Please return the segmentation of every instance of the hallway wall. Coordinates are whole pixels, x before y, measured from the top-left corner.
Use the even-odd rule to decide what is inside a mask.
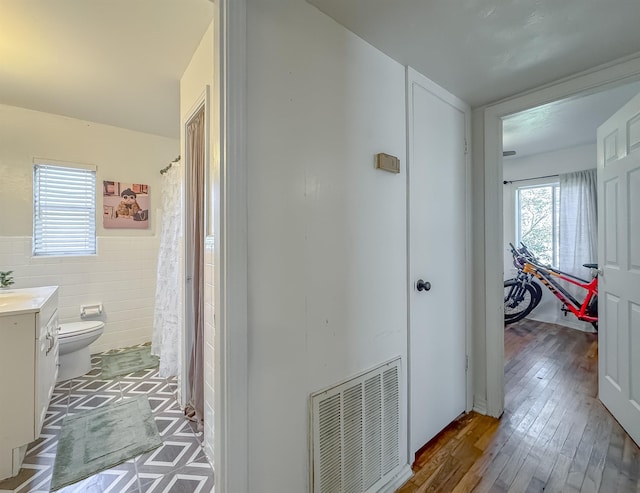
[[[308,395],[400,355],[406,365],[407,321],[405,68],[306,3],[295,0],[250,0],[248,7],[248,169],[249,433],[249,491],[272,493],[308,491]],[[391,174],[374,168],[374,156],[381,151],[400,157],[401,174]],[[406,366],[401,380],[402,418],[406,417]],[[402,424],[401,463],[406,463],[406,424]]]

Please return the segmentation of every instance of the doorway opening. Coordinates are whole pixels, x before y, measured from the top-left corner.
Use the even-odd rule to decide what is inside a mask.
[[[497,223],[494,218],[503,216],[502,122],[505,117],[551,102],[572,98],[576,99],[590,94],[617,87],[623,84],[640,80],[640,58],[635,58],[600,67],[558,82],[533,92],[492,105],[476,113],[476,130],[482,144],[475,148],[475,160],[485,171],[477,176],[482,180],[478,185],[484,188],[480,223],[483,231],[483,247],[476,258],[483,269],[479,279],[484,290],[478,315],[482,317],[486,343],[480,361],[481,368],[486,376],[485,394],[477,396],[477,403],[491,416],[500,416],[504,410],[504,335],[502,274],[504,262],[504,234],[502,222]],[[486,407],[483,400],[486,396]]]
[[[544,265],[549,265],[587,280],[591,279],[592,271],[581,266],[586,263],[597,263],[597,224],[595,179],[596,159],[596,129],[622,106],[640,91],[640,83],[636,82],[582,96],[577,96],[546,104],[508,116],[503,119],[503,184],[504,280],[514,278],[518,272],[514,265],[509,243],[519,247],[522,242]],[[578,320],[549,290],[540,284],[542,297],[539,303],[527,317],[533,320],[561,325],[588,332],[594,331],[590,323]],[[567,284],[566,288],[579,302],[585,297],[586,291]]]

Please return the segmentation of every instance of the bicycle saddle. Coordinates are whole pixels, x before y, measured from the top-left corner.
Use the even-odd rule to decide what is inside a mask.
[[[592,269],[598,269],[598,264],[596,263],[587,263],[582,265],[584,266],[584,267]]]

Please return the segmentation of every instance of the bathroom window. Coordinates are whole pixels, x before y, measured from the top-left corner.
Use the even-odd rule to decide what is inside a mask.
[[[91,255],[96,253],[96,168],[91,166],[68,164],[50,164],[36,162],[34,166],[34,201],[33,256]]]

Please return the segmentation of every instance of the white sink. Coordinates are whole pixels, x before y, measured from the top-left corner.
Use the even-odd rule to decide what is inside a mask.
[[[0,299],[4,299],[17,298],[15,299],[33,297],[33,295],[28,292],[24,292],[21,290],[0,290]]]
[[[55,287],[40,287],[42,288],[6,289],[0,290],[0,315],[4,315],[18,312],[33,311],[39,309],[43,302],[48,298]]]
[[[0,307],[4,307],[8,306],[12,304],[24,302],[33,298],[33,294],[24,293],[13,291],[5,291],[7,292],[0,291]]]

